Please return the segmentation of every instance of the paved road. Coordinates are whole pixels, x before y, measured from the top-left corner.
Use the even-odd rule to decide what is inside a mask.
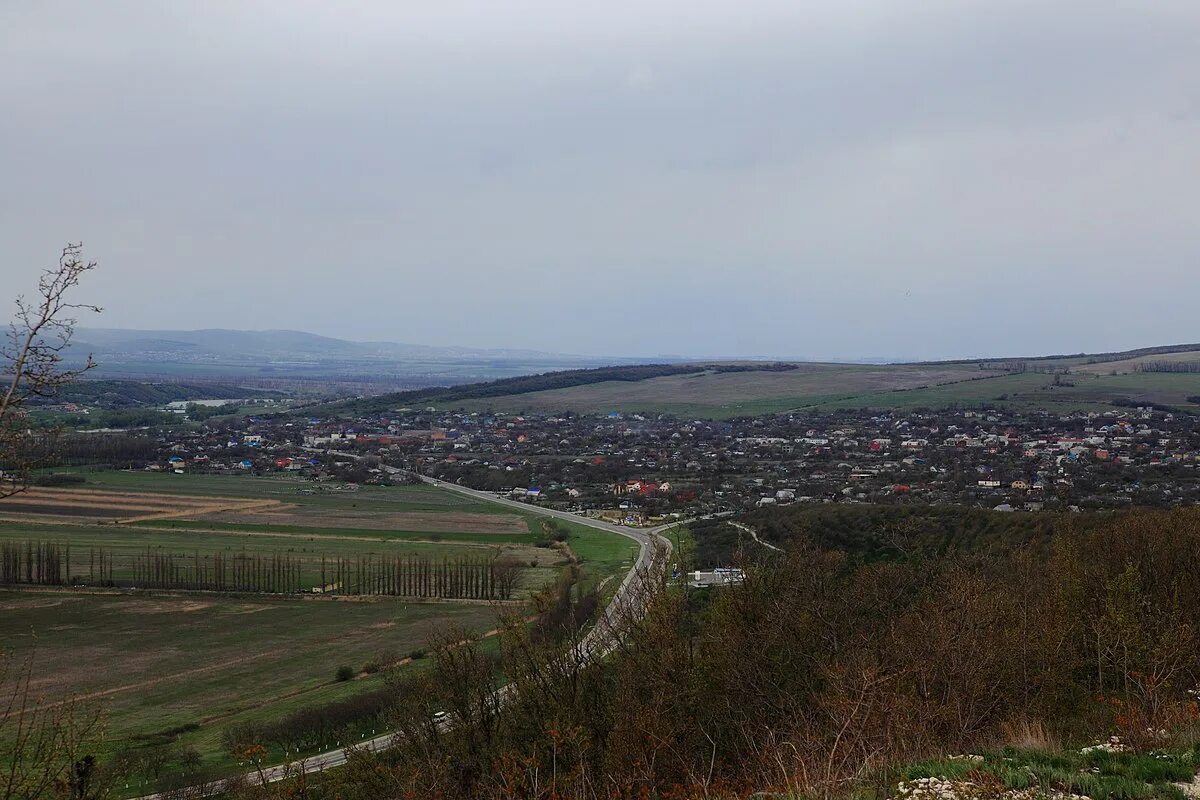
[[[642,615],[645,597],[638,591],[637,580],[643,573],[665,567],[672,548],[670,540],[661,534],[678,522],[647,529],[634,529],[566,512],[541,507],[498,497],[493,493],[479,491],[424,476],[419,476],[425,483],[482,501],[512,507],[519,510],[570,521],[629,538],[639,545],[638,558],[621,583],[597,624],[590,629],[573,653],[567,656],[584,661],[603,658],[615,648],[619,620]],[[343,765],[348,761],[348,747],[330,751],[247,774],[246,778],[253,783],[278,781]],[[189,797],[206,797],[220,793],[222,786],[218,781],[210,786],[197,786],[190,789],[145,796],[137,800],[167,800],[185,794]],[[388,732],[352,745],[356,749],[374,752],[391,747],[396,734]],[[655,556],[661,547],[663,555],[661,563],[655,563]],[[502,698],[507,694],[505,686],[498,690]]]

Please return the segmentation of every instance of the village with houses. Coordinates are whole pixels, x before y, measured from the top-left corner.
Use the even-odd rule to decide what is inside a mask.
[[[154,455],[125,466],[149,471],[262,474],[291,471],[312,479],[316,490],[352,491],[357,484],[404,482],[423,475],[558,509],[600,515],[628,525],[651,525],[670,518],[794,504],[841,503],[962,505],[999,511],[1090,511],[1138,506],[1167,507],[1200,501],[1200,431],[1193,416],[1143,408],[1061,414],[993,409],[922,412],[842,411],[819,415],[799,413],[718,421],[643,414],[549,415],[403,409],[376,416],[334,420],[287,415],[233,416],[152,431]]]
[[[3,330],[0,334],[0,800],[1200,800],[1200,180],[1200,0],[1153,2],[733,2],[205,2],[0,0]]]

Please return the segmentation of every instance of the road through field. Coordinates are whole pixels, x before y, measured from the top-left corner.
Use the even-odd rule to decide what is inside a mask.
[[[567,512],[533,506],[424,476],[419,476],[425,483],[485,502],[516,508],[522,511],[565,520],[628,538],[639,545],[638,557],[595,626],[588,632],[575,650],[565,656],[582,662],[601,659],[617,646],[621,620],[637,619],[645,613],[647,597],[640,590],[639,577],[662,570],[668,562],[672,546],[670,540],[662,534],[676,523],[645,529],[633,529]],[[340,748],[303,759],[249,773],[244,778],[253,783],[270,783],[346,764],[350,748]],[[137,800],[166,800],[183,796],[200,798],[219,794],[224,786],[221,781],[184,790],[145,796]],[[374,752],[388,749],[392,744],[397,734],[390,732],[366,740],[353,746],[354,750]],[[509,692],[507,686],[497,690],[502,701]]]

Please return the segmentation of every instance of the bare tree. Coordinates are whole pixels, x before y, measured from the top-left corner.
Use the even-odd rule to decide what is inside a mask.
[[[496,558],[491,568],[497,598],[503,600],[511,599],[515,588],[522,573],[522,567],[511,558]]]
[[[17,800],[58,796],[97,798],[106,795],[106,785],[95,773],[95,760],[86,752],[103,737],[103,718],[98,708],[86,705],[72,698],[55,702],[44,703],[32,693],[33,658],[32,654],[20,665],[7,654],[0,651],[0,748],[0,800]]]
[[[96,267],[96,263],[82,259],[82,243],[68,243],[61,252],[57,266],[44,271],[39,280],[36,300],[17,297],[15,314],[0,352],[0,498],[20,492],[28,486],[31,472],[45,456],[45,443],[37,441],[30,433],[25,405],[32,398],[53,398],[61,388],[95,366],[90,353],[81,366],[70,368],[64,365],[64,353],[71,343],[77,321],[74,314],[79,311],[101,312],[98,306],[70,302],[69,297],[85,274]]]

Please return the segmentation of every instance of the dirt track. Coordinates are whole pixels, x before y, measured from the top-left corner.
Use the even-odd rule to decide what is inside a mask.
[[[495,514],[447,511],[427,512],[415,511],[401,512],[360,511],[345,509],[332,510],[321,508],[278,503],[273,506],[257,508],[219,509],[196,518],[202,521],[242,524],[375,530],[395,530],[440,533],[466,532],[501,535],[526,533],[529,529],[524,519],[514,514]]]

